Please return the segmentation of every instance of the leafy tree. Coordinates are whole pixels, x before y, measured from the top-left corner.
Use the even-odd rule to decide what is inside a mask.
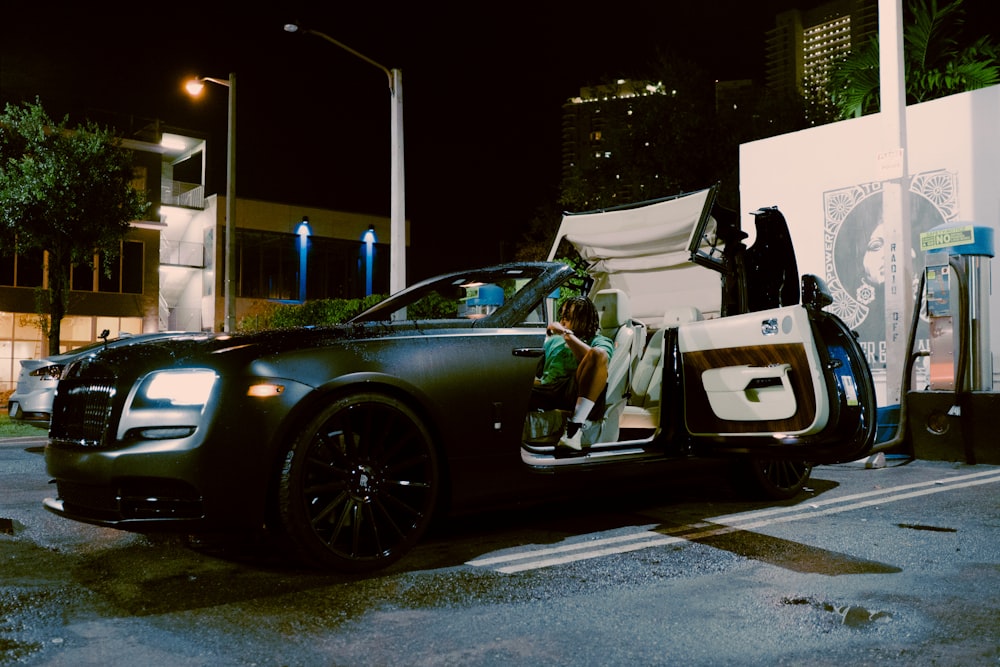
[[[528,222],[517,245],[514,257],[514,261],[542,261],[547,259],[553,240],[563,215],[563,211],[554,200],[549,199],[537,207],[532,217]]]
[[[68,311],[71,266],[82,263],[93,268],[95,255],[112,261],[119,255],[121,242],[132,221],[138,219],[146,209],[145,194],[132,187],[133,174],[132,155],[115,135],[89,122],[76,130],[68,128],[68,116],[58,123],[47,117],[40,101],[19,106],[7,105],[0,119],[0,252],[10,254],[42,249],[47,255],[47,288],[43,290],[39,313],[43,333],[48,337],[50,354],[58,353],[61,321]],[[109,272],[113,262],[106,261],[104,265]]]
[[[1000,83],[1000,49],[985,36],[970,42],[964,37],[965,13],[961,0],[939,6],[937,0],[911,0],[908,4],[904,24],[904,61],[907,104],[917,103]],[[857,117],[879,111],[879,42],[874,37],[869,43],[848,56],[831,71],[831,96],[842,118]]]

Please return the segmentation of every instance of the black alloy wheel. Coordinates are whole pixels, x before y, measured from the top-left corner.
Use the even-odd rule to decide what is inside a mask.
[[[300,553],[313,564],[342,571],[359,572],[374,570],[395,562],[414,546],[430,523],[439,491],[439,465],[430,434],[419,418],[407,405],[392,397],[376,393],[357,393],[337,399],[308,424],[287,452],[279,479],[279,507],[284,529]]]
[[[751,458],[745,462],[745,468],[753,487],[757,494],[769,499],[778,500],[784,500],[793,498],[799,494],[810,477],[812,467],[810,463],[802,461],[759,458]]]

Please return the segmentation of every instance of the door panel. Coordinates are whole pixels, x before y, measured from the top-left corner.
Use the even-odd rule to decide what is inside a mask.
[[[801,305],[682,324],[678,327],[678,341],[682,359],[685,421],[688,431],[694,435],[717,436],[800,436],[821,432],[830,418],[829,396],[807,311]]]

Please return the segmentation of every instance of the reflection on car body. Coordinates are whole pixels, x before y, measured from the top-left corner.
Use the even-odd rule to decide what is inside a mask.
[[[746,462],[748,474],[774,497],[791,497],[806,483],[812,463],[849,460],[866,454],[875,436],[875,408],[871,374],[850,330],[822,308],[830,303],[819,279],[804,276],[805,298],[774,297],[750,311],[746,295],[757,277],[742,272],[740,231],[714,204],[714,188],[642,206],[565,218],[552,250],[565,238],[590,266],[590,295],[601,310],[601,330],[615,341],[603,419],[593,423],[580,453],[556,448],[563,414],[527,412],[530,392],[559,291],[578,278],[572,267],[553,261],[509,264],[441,275],[401,291],[343,325],[245,334],[189,335],[102,351],[71,363],[60,383],[45,460],[59,492],[45,507],[67,518],[136,531],[271,530],[310,563],[357,572],[391,564],[411,548],[437,513],[468,512],[516,499],[540,499],[558,491],[652,475],[691,458],[729,456]],[[761,212],[767,225],[785,225],[774,209]],[[754,248],[767,241],[759,226]]]

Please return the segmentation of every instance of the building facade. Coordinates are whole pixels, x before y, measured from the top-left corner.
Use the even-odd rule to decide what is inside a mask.
[[[158,141],[124,140],[125,146],[134,152],[136,169],[135,187],[145,190],[150,204],[146,219],[133,222],[108,278],[99,258],[97,267],[73,266],[68,314],[61,323],[61,352],[94,342],[105,329],[112,334],[163,331],[222,331],[225,314],[225,197],[205,194],[206,140],[185,133],[157,130]],[[388,292],[389,247],[377,239],[389,239],[390,218],[238,198],[235,217],[235,283],[232,287],[237,323],[262,302],[300,303],[308,299],[360,297]],[[48,351],[36,306],[38,290],[46,288],[45,253],[0,258],[0,391],[13,389],[20,371],[20,360],[43,357]]]

